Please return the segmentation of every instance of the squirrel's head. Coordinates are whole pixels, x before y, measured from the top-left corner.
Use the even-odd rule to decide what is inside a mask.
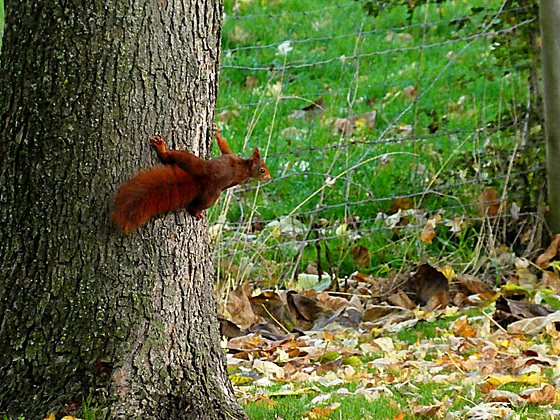
[[[262,159],[258,148],[256,146],[251,159],[251,178],[260,181],[266,181],[271,179],[270,173],[267,167]]]

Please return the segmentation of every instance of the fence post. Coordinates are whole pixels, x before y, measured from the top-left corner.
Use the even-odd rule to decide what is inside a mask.
[[[547,157],[546,161],[548,182],[548,192],[549,212],[547,220],[549,227],[553,233],[560,233],[560,0],[540,0],[540,16],[542,49],[542,69],[544,88],[545,128],[547,143]]]

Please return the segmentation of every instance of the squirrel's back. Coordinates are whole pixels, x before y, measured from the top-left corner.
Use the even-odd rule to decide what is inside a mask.
[[[111,217],[113,222],[125,232],[129,232],[137,228],[153,216],[169,211],[187,207],[190,202],[196,197],[200,190],[199,184],[195,177],[187,173],[178,167],[174,166],[160,166],[139,172],[135,177],[120,187],[115,197]]]

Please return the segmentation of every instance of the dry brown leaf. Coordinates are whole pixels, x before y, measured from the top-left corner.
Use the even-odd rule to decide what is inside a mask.
[[[560,277],[558,273],[545,270],[542,274],[542,285],[551,290],[557,294],[560,294]]]
[[[315,407],[315,408],[311,410],[304,413],[304,416],[306,416],[311,419],[317,419],[326,418],[326,416],[331,414],[335,411],[333,409],[326,407],[328,408]]]
[[[414,206],[413,202],[409,199],[405,198],[398,198],[400,199],[395,199],[391,201],[391,203],[390,208],[387,214],[390,215],[395,214],[400,210],[408,210],[413,208]]]
[[[463,337],[471,338],[476,336],[476,332],[470,325],[467,316],[462,316],[455,321],[452,325],[455,332],[455,335]]]
[[[393,420],[404,420],[406,416],[406,412],[399,412],[393,416]]]
[[[560,323],[560,312],[557,311],[546,316],[537,316],[532,318],[524,319],[509,324],[507,329],[509,334],[524,334],[535,335],[544,330],[556,330],[556,325]]]
[[[415,302],[421,305],[426,305],[434,295],[438,295],[437,300],[442,306],[446,306],[449,300],[447,296],[449,287],[447,278],[439,271],[428,264],[423,264],[418,269],[407,281],[402,288]]]
[[[533,392],[529,395],[528,402],[532,404],[544,405],[549,404],[555,404],[556,397],[556,391],[554,386],[547,384],[542,388]]]
[[[243,286],[239,286],[228,294],[227,298],[227,302],[225,306],[227,313],[231,316],[230,320],[235,324],[239,326],[243,329],[245,329],[252,325],[261,321],[262,319],[257,317],[252,310],[249,298],[252,293],[252,288],[247,285]]]
[[[289,331],[291,331],[295,325],[295,320],[290,310],[278,293],[271,291],[265,291],[259,295],[250,298],[251,306],[254,314],[263,318],[272,324],[281,324]]]
[[[477,389],[483,394],[488,394],[492,391],[497,389],[497,385],[490,381],[486,381],[477,385]]]
[[[331,309],[334,311],[338,310],[342,308],[353,306],[347,299],[342,297],[332,296],[326,291],[317,295],[317,300],[326,307]]]
[[[432,295],[425,306],[424,310],[428,312],[432,312],[438,309],[446,308],[449,304],[449,296],[447,290],[442,290]]]
[[[491,390],[488,394],[488,402],[502,402],[509,403],[513,406],[518,408],[522,407],[526,404],[526,400],[519,395],[509,391],[497,390]]]
[[[431,418],[436,417],[438,413],[442,407],[442,405],[431,405],[425,406],[420,404],[414,401],[410,406],[412,413],[415,417],[420,417]]]
[[[319,374],[321,374],[330,371],[334,371],[336,372],[342,365],[342,361],[343,357],[342,355],[329,362],[320,365],[320,366],[316,367],[315,371]]]
[[[356,127],[355,122],[352,121],[346,118],[337,118],[334,123],[334,126],[336,130],[336,134],[341,134],[344,136],[350,136],[354,131]]]
[[[500,203],[497,192],[491,187],[485,187],[481,195],[478,197],[479,201],[479,205],[478,207],[480,216],[495,216],[499,213],[500,207]]]
[[[361,270],[367,269],[371,264],[371,258],[369,250],[365,247],[361,245],[357,245],[352,249],[352,253],[353,257],[356,262],[358,268]]]
[[[560,234],[556,234],[553,239],[546,251],[537,258],[536,263],[539,266],[543,268],[547,267],[551,260],[557,256],[560,243]]]
[[[413,309],[417,306],[416,305],[402,290],[399,290],[397,294],[392,295],[387,298],[388,301],[392,304],[399,307],[409,309]]]
[[[473,276],[465,274],[459,274],[457,277],[460,285],[470,292],[470,294],[478,294],[483,293],[488,289],[485,283],[477,279]]]
[[[427,243],[432,243],[432,239],[436,236],[435,229],[437,225],[441,220],[441,215],[437,215],[431,219],[428,220],[425,226],[421,235],[420,240]]]
[[[257,402],[269,406],[267,407],[271,407],[277,404],[277,402],[273,400],[269,397],[265,395],[257,395],[254,400],[254,402]]]
[[[307,297],[294,291],[289,291],[287,294],[287,302],[290,310],[297,323],[301,328],[306,329],[310,328],[311,326],[321,314],[330,314],[332,311],[327,307],[314,298]]]
[[[347,117],[347,120],[357,125],[357,123],[362,121],[362,119],[369,130],[373,130],[375,128],[375,124],[377,111],[375,111],[375,110],[370,112],[362,114],[359,114]]]

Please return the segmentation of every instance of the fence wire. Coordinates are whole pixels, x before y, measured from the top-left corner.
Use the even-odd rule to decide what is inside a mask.
[[[538,63],[534,48],[539,33],[535,3],[524,2],[521,7],[495,0],[486,8],[459,7],[456,2],[420,3],[412,13],[410,3],[403,1],[400,20],[367,13],[349,24],[320,27],[320,37],[296,29],[318,27],[317,18],[327,22],[342,13],[359,15],[361,8],[370,7],[372,2],[357,1],[300,11],[243,14],[237,2],[226,14],[220,97],[217,112],[223,134],[238,141],[236,151],[250,145],[259,145],[274,178],[263,185],[246,184],[231,190],[210,213],[210,229],[219,266],[236,277],[251,276],[257,281],[289,281],[319,258],[333,276],[342,277],[357,269],[375,275],[388,265],[398,267],[409,261],[437,259],[453,263],[465,270],[484,263],[465,260],[468,248],[492,247],[491,253],[501,247],[525,256],[538,246],[545,207],[542,127],[539,93],[534,84]],[[275,27],[276,38],[259,36],[258,28]],[[367,265],[354,254],[364,247],[368,251]],[[393,14],[400,2],[391,2]]]

